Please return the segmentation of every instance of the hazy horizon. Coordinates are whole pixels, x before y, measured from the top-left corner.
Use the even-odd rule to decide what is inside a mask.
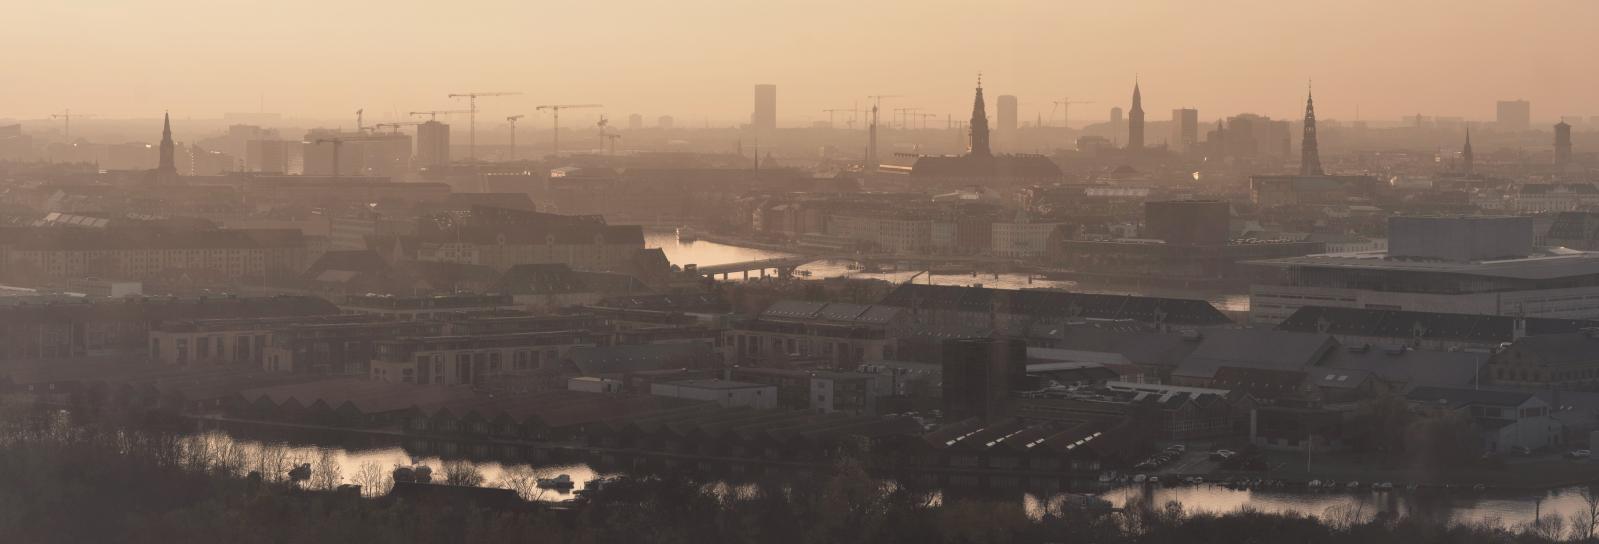
[[[262,110],[296,118],[345,118],[364,107],[371,123],[413,110],[466,108],[447,93],[512,90],[523,95],[480,100],[480,121],[514,113],[533,114],[537,103],[597,103],[620,126],[628,114],[677,116],[679,126],[726,126],[747,121],[755,83],[777,84],[779,125],[800,126],[829,118],[821,109],[866,106],[869,94],[907,95],[885,103],[885,109],[915,107],[943,118],[968,116],[974,79],[981,71],[991,111],[995,95],[1017,94],[1023,122],[1052,113],[1054,100],[1094,101],[1072,108],[1073,125],[1105,119],[1111,106],[1126,107],[1135,76],[1142,82],[1144,107],[1152,121],[1166,120],[1171,108],[1196,107],[1204,119],[1244,112],[1294,118],[1301,109],[1307,80],[1313,79],[1321,117],[1388,121],[1414,114],[1492,120],[1495,100],[1530,99],[1535,125],[1564,115],[1599,116],[1592,89],[1599,88],[1599,75],[1583,62],[1599,41],[1571,23],[1599,20],[1599,2],[1343,2],[1323,6],[1232,1],[1202,6],[1186,2],[1078,3],[1020,1],[990,7],[941,1],[727,3],[706,1],[537,4],[495,1],[433,7],[417,2],[283,0],[266,9],[235,1],[164,0],[149,5],[93,0],[73,3],[35,3],[8,11],[10,25],[0,43],[12,52],[0,64],[9,81],[0,87],[0,118],[38,119],[68,108],[106,118],[207,117]]]

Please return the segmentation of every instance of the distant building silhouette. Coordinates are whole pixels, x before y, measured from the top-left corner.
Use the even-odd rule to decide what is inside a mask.
[[[629,115],[628,122],[628,126],[629,130],[639,130],[643,129],[643,116],[639,114],[635,113]]]
[[[1474,175],[1474,156],[1471,144],[1469,127],[1466,131],[1465,142],[1462,151],[1462,172],[1468,176]]]
[[[1303,125],[1302,150],[1300,176],[1320,176],[1325,175],[1320,162],[1317,136],[1316,123],[1312,95],[1307,92],[1307,101]]]
[[[447,166],[450,161],[450,128],[448,124],[432,120],[420,124],[417,128],[417,153],[418,165],[425,168],[435,168]]]
[[[1563,120],[1554,126],[1555,138],[1555,166],[1559,169],[1564,169],[1568,167],[1570,163],[1572,146],[1571,133],[1571,126]]]
[[[1018,129],[1018,104],[1017,97],[1013,95],[1002,95],[997,98],[996,104],[998,119],[998,126],[996,127],[998,132],[1007,133]]]
[[[172,138],[169,114],[164,114],[162,137],[159,147],[159,159],[158,166],[152,174],[151,180],[155,183],[162,184],[176,183],[179,179],[175,161],[175,145]]]
[[[990,138],[980,77],[975,91],[974,104],[970,124],[970,137],[968,149],[970,155],[980,157],[987,157],[992,155],[990,144]]]
[[[663,115],[658,118],[657,123],[657,127],[661,129],[674,129],[674,118],[669,115]]]
[[[1525,130],[1530,128],[1530,102],[1525,100],[1516,100],[1512,101],[1501,101],[1497,103],[1496,119],[1498,128],[1512,130]]]
[[[770,84],[760,84],[754,86],[754,111],[752,119],[752,128],[759,130],[771,130],[776,128],[777,86]]]
[[[1141,92],[1138,84],[1135,80],[1135,86],[1132,97],[1132,103],[1128,119],[1128,139],[1127,148],[1136,151],[1141,149],[1145,146],[1144,133],[1144,113],[1141,103]]]
[[[1198,144],[1198,120],[1197,109],[1186,108],[1172,109],[1172,122],[1169,147],[1175,151],[1184,152],[1192,150]]]

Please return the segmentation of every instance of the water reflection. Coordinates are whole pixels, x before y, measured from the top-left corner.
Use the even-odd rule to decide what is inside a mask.
[[[1234,293],[1220,293],[1197,295],[1193,292],[1155,288],[1130,289],[1092,286],[1070,281],[1056,281],[1019,273],[987,273],[929,274],[924,270],[888,270],[869,272],[851,269],[852,260],[827,260],[807,264],[798,269],[802,274],[808,273],[811,278],[851,277],[883,280],[898,283],[914,280],[918,283],[960,286],[980,285],[993,288],[1014,289],[1037,288],[1055,288],[1087,293],[1134,294],[1188,298],[1204,298],[1222,311],[1247,313],[1249,308],[1248,294]],[[706,266],[791,256],[787,253],[735,246],[707,241],[682,242],[672,230],[647,230],[645,240],[647,247],[660,247],[670,262],[677,265],[692,264]]]
[[[1246,509],[1271,513],[1296,513],[1340,520],[1368,521],[1383,514],[1422,518],[1455,524],[1475,524],[1484,523],[1512,527],[1532,522],[1537,517],[1557,516],[1567,518],[1587,507],[1580,488],[1564,488],[1544,492],[1500,493],[1451,493],[1439,491],[1332,491],[1326,492],[1232,489],[1217,485],[1205,485],[1174,487],[1153,487],[1130,485],[1110,489],[1098,495],[1115,505],[1136,504],[1160,509],[1171,500],[1181,503],[1185,512],[1227,513]]]

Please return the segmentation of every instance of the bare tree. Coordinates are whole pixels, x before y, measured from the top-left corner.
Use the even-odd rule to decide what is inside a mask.
[[[1566,532],[1565,519],[1557,515],[1551,515],[1542,517],[1534,521],[1527,523],[1522,533],[1533,535],[1545,541],[1560,541]]]
[[[352,477],[353,481],[362,487],[362,491],[366,496],[373,497],[387,494],[393,485],[392,472],[379,463],[373,462],[367,462],[360,465]]]
[[[495,486],[515,491],[526,500],[535,500],[541,495],[541,491],[537,486],[537,475],[529,466],[518,466],[505,469],[501,479],[496,484]]]
[[[477,486],[484,482],[484,476],[474,465],[469,462],[458,460],[444,462],[443,467],[446,485]]]
[[[332,449],[320,449],[316,459],[313,463],[311,478],[308,483],[311,488],[322,490],[333,490],[342,480],[342,468],[335,453]]]
[[[1599,491],[1592,487],[1587,487],[1581,490],[1581,509],[1572,513],[1569,520],[1574,538],[1584,541],[1591,541],[1599,536]]]

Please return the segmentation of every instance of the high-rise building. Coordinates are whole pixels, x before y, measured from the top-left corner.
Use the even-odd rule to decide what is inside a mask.
[[[1194,149],[1198,142],[1198,120],[1197,109],[1188,108],[1172,109],[1172,120],[1169,147],[1173,150],[1179,152],[1187,152]]]
[[[629,130],[639,130],[643,129],[643,116],[639,114],[635,113],[629,115],[628,122],[628,126]]]
[[[1141,103],[1141,92],[1138,84],[1135,80],[1135,86],[1132,97],[1132,103],[1128,119],[1128,138],[1127,149],[1135,151],[1140,150],[1145,147],[1144,132],[1144,113]]]
[[[1321,176],[1325,175],[1319,159],[1319,147],[1317,137],[1316,121],[1313,104],[1313,96],[1307,92],[1307,101],[1303,125],[1300,176]]]
[[[1119,125],[1123,122],[1124,116],[1124,111],[1120,106],[1110,108],[1109,123],[1113,125]]]
[[[417,126],[417,166],[424,168],[439,168],[446,167],[450,162],[450,128],[448,124],[432,120]]]
[[[1018,126],[1018,104],[1017,97],[1013,95],[1002,95],[997,97],[996,104],[998,119],[996,128],[998,132],[1005,133],[1009,133],[1015,131]]]
[[[665,129],[669,130],[674,128],[674,118],[669,115],[661,115],[657,121],[657,127],[661,129]]]
[[[752,119],[753,128],[757,130],[771,130],[776,128],[777,86],[770,84],[760,84],[754,86],[754,113]]]
[[[942,392],[945,419],[952,421],[974,418],[991,421],[1007,417],[1011,390],[1022,386],[1026,378],[1026,345],[1022,340],[987,338],[946,339],[941,346]]]
[[[991,150],[989,138],[989,132],[980,77],[979,78],[974,99],[974,103],[970,126],[969,155],[983,157],[991,156]]]
[[[290,154],[288,142],[284,140],[274,139],[270,140],[251,140],[246,142],[245,152],[246,162],[246,170],[254,172],[266,172],[282,174],[289,172],[289,162]]]
[[[1465,141],[1462,151],[1462,172],[1468,176],[1474,175],[1474,156],[1471,144],[1469,127],[1466,132]]]
[[[1513,101],[1497,101],[1497,122],[1498,128],[1510,130],[1525,130],[1530,128],[1530,102],[1526,100],[1515,100]]]
[[[1554,126],[1555,136],[1555,164],[1558,169],[1564,169],[1569,166],[1570,162],[1572,146],[1571,133],[1571,126],[1567,123],[1562,121]]]

